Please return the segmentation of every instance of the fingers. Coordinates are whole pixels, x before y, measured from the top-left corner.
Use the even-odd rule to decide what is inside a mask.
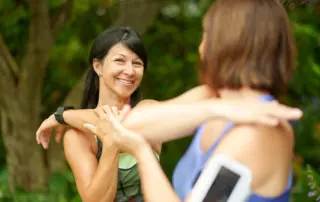
[[[119,117],[118,118],[120,122],[122,122],[128,114],[129,113],[131,109],[130,105],[124,105],[122,109],[119,114]]]
[[[36,140],[39,145],[41,142],[41,134],[43,133],[44,129],[44,125],[46,124],[47,120],[48,119],[44,120],[36,132]]]
[[[66,126],[61,126],[63,127],[58,127],[60,128],[56,129],[55,139],[57,143],[59,143],[63,134],[64,134],[67,128]]]
[[[301,118],[303,114],[303,113],[300,109],[296,108],[289,107],[285,105],[276,103],[273,103],[269,105],[271,106],[267,106],[264,108],[268,114],[268,115],[279,119],[288,120],[297,120]]]
[[[263,117],[258,117],[255,119],[253,120],[255,121],[259,124],[261,124],[274,127],[275,126],[277,126],[280,122],[281,121],[277,118],[269,116],[261,116]]]
[[[105,115],[104,107],[100,107],[95,109],[95,113],[98,115],[99,119],[101,119],[106,116]]]
[[[111,108],[112,113],[116,116],[114,117],[118,117],[119,116],[119,112],[117,107],[113,106]]]
[[[40,136],[40,141],[44,149],[48,149],[50,141],[50,137],[51,133],[52,130],[46,130],[48,131],[44,131]]]

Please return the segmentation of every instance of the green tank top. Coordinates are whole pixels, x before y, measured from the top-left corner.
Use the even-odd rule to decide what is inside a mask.
[[[131,154],[122,153],[120,155],[119,153],[118,174],[118,184],[116,196],[114,202],[128,202],[128,198],[132,197],[136,197],[136,202],[143,202],[143,198],[140,183],[140,178],[138,170],[136,158],[130,155]],[[101,155],[102,149],[102,142],[97,138],[96,138],[98,146],[97,160],[98,159],[99,160]],[[155,153],[155,154],[159,160],[159,155]]]

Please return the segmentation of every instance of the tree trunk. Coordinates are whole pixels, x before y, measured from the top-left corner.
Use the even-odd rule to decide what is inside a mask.
[[[19,187],[24,189],[25,191],[29,191],[45,187],[47,182],[48,171],[43,157],[44,157],[43,149],[35,143],[34,132],[37,126],[32,119],[21,121],[14,121],[13,123],[2,109],[1,118],[1,125],[4,143],[7,153],[8,178],[10,191],[14,193],[15,188]]]
[[[68,0],[58,8],[56,13],[52,17],[59,20],[51,24],[49,13],[48,0],[29,0],[30,16],[30,20],[27,49],[26,53],[21,62],[21,72],[17,71],[17,65],[14,59],[11,55],[0,33],[0,87],[1,93],[0,98],[1,126],[4,144],[7,152],[8,179],[11,193],[15,191],[16,187],[29,191],[46,188],[48,177],[50,170],[47,161],[46,153],[41,146],[37,145],[35,139],[35,133],[40,123],[41,92],[45,70],[47,66],[51,48],[53,44],[54,38],[65,22],[71,10],[71,0]],[[60,158],[60,162],[64,162],[64,158]]]

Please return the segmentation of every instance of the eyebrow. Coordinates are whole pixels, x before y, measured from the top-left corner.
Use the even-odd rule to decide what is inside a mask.
[[[118,53],[120,54],[116,54],[124,57],[125,57],[127,56],[122,54]],[[138,57],[133,60],[139,60],[143,61]]]

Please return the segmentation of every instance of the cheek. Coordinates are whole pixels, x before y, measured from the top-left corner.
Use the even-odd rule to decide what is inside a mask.
[[[137,70],[136,73],[136,80],[140,82],[138,83],[140,83],[142,79],[144,74],[143,69],[139,70]]]
[[[121,67],[120,69],[117,65],[113,64],[109,64],[103,67],[103,74],[104,78],[106,78],[110,79],[110,78],[115,76],[119,74],[121,71]]]

